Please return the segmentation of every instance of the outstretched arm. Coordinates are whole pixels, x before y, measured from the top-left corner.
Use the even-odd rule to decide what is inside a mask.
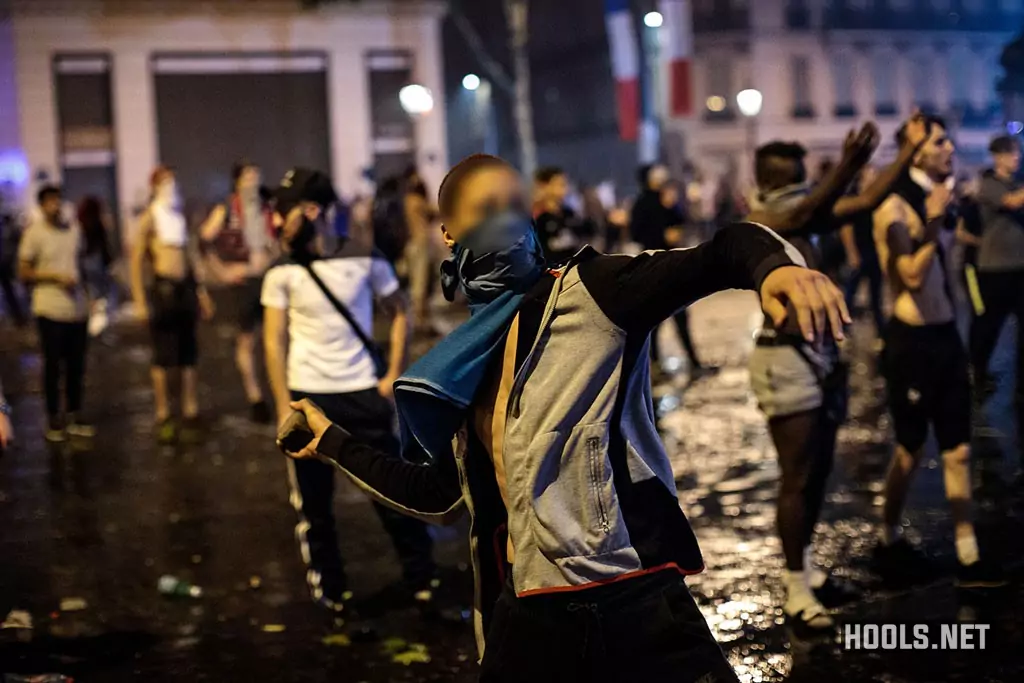
[[[605,315],[619,327],[633,333],[646,334],[664,319],[696,300],[725,289],[751,289],[761,292],[764,308],[779,324],[786,315],[786,303],[792,303],[804,333],[812,338],[831,320],[836,338],[842,338],[841,320],[848,319],[842,297],[823,274],[804,268],[783,268],[804,262],[794,248],[769,229],[752,223],[737,223],[719,230],[713,239],[694,248],[644,252],[638,256],[600,256],[578,265],[581,279]]]
[[[340,426],[332,424],[316,405],[307,400],[291,404],[294,409],[303,411],[314,438],[301,452],[288,455],[299,459],[317,457],[341,470],[361,489],[379,502],[401,513],[418,518],[430,523],[449,524],[461,515],[462,497],[459,476],[454,453],[439,457],[425,465],[418,465],[382,452],[356,440]]]

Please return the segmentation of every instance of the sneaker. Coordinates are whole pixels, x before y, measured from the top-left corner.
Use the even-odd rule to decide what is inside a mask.
[[[966,589],[989,588],[996,588],[1004,586],[1008,583],[1000,566],[983,560],[979,560],[969,565],[958,564],[956,583],[957,587]]]
[[[88,423],[72,418],[69,423],[66,429],[68,435],[83,438],[93,438],[96,434],[96,430],[94,426]]]
[[[905,539],[901,538],[894,543],[887,545],[879,541],[872,553],[872,567],[882,578],[884,582],[898,586],[903,586],[922,583],[934,578],[937,574],[934,564],[924,553],[913,546]]]
[[[171,418],[167,418],[158,423],[156,431],[156,438],[158,443],[164,445],[174,444],[177,436],[175,424]]]
[[[66,441],[66,435],[64,429],[58,426],[50,426],[45,433],[45,441],[52,443],[62,443]]]
[[[265,400],[261,400],[250,404],[250,418],[252,422],[259,424],[270,424],[272,419],[271,412],[267,403]]]
[[[795,614],[784,612],[786,625],[794,637],[800,640],[812,640],[826,636],[831,636],[835,631],[835,621],[819,603]]]

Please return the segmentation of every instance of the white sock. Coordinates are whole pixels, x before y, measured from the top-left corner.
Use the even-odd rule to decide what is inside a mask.
[[[958,559],[961,564],[967,566],[979,561],[979,551],[975,534],[971,532],[968,534],[964,534],[957,537],[955,542]]]
[[[891,526],[883,524],[880,531],[880,539],[884,545],[892,545],[902,538],[903,534],[903,530],[901,526]]]
[[[813,559],[813,553],[811,545],[804,548],[803,557],[803,563],[806,581],[810,588],[815,589],[819,588],[824,585],[828,578],[828,574],[815,566]]]
[[[793,617],[802,613],[807,624],[813,628],[827,628],[834,623],[823,606],[814,596],[807,584],[804,571],[792,571],[786,570],[784,580],[787,593],[787,598],[784,608],[785,613]]]

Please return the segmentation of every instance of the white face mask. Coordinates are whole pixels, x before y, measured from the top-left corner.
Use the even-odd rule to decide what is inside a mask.
[[[180,196],[176,182],[173,180],[169,180],[160,184],[155,195],[155,200],[163,205],[177,208],[180,204]]]

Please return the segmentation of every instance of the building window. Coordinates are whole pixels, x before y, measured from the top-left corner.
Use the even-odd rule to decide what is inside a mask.
[[[719,96],[724,98],[728,104],[734,95],[732,81],[732,63],[727,57],[719,56],[715,56],[708,61],[707,68],[707,84],[706,89],[709,96]]]
[[[852,117],[856,115],[856,109],[854,105],[854,85],[853,66],[850,54],[840,52],[832,54],[831,63],[835,95],[835,116],[840,117]]]
[[[791,63],[791,81],[793,97],[793,118],[810,118],[814,116],[811,98],[810,67],[808,58],[804,56],[793,56]]]
[[[973,54],[967,50],[956,50],[950,52],[948,62],[948,78],[951,102],[954,106],[963,107],[970,101],[970,76]]]
[[[893,76],[892,54],[878,53],[873,56],[872,71],[872,79],[875,84],[876,115],[890,115],[896,113],[896,103],[895,82]]]
[[[924,111],[934,111],[934,83],[935,73],[934,64],[929,54],[921,54],[914,57],[910,64],[915,106]]]

